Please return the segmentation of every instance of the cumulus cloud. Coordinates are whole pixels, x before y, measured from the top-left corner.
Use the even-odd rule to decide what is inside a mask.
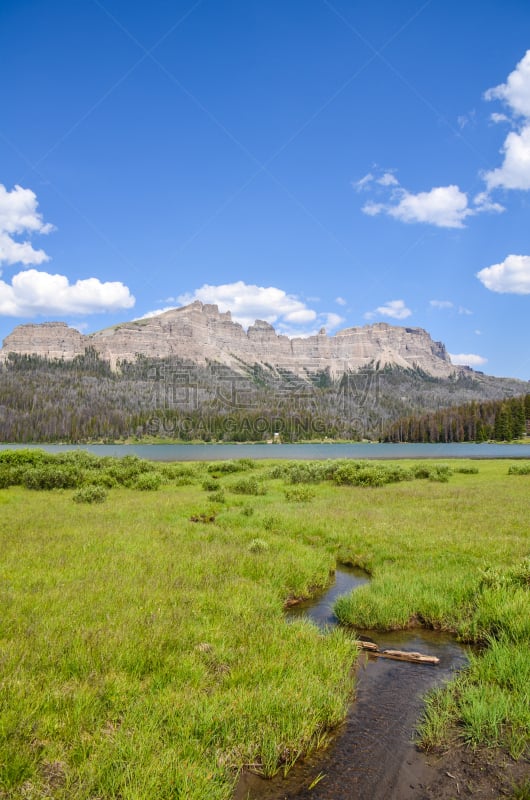
[[[511,121],[514,129],[508,134],[502,146],[503,162],[501,166],[485,173],[484,178],[489,189],[498,188],[528,190],[530,186],[530,51],[529,49],[504,83],[490,89],[483,95],[487,101],[498,100],[504,103],[510,113],[510,117],[503,114],[491,114],[493,121]]]
[[[467,195],[456,185],[435,187],[430,190],[415,194],[400,186],[394,174],[386,173],[374,182],[387,191],[383,200],[369,200],[362,208],[363,213],[369,216],[385,214],[405,223],[422,223],[444,228],[463,228],[466,218],[483,212],[501,212],[505,208],[491,200],[487,192],[478,193],[471,204]]]
[[[247,328],[258,319],[264,320],[275,326],[280,332],[290,336],[304,336],[313,335],[322,327],[332,330],[344,322],[344,318],[332,312],[318,312],[296,296],[276,287],[263,287],[246,283],[241,280],[230,284],[216,285],[205,284],[193,292],[182,294],[176,298],[180,305],[186,305],[196,300],[218,306],[221,312],[230,311],[234,320]],[[146,313],[143,318],[148,318],[176,307],[170,306]]]
[[[366,319],[372,319],[378,316],[384,316],[400,320],[405,319],[411,315],[412,311],[408,308],[403,300],[392,300],[377,308],[373,311],[368,312],[364,315]]]
[[[530,294],[530,256],[520,255],[509,255],[503,262],[484,268],[475,275],[483,284],[487,288],[492,291],[499,293],[508,293],[524,295]]]
[[[530,50],[528,50],[508,78],[506,82],[490,89],[485,92],[485,99],[489,101],[496,99],[503,101],[512,111],[515,114],[523,117],[530,118]]]
[[[504,159],[503,163],[500,167],[485,173],[484,178],[489,189],[498,188],[528,190],[530,186],[530,123],[522,127],[521,132],[511,131],[506,138],[502,148]]]
[[[37,265],[49,260],[49,256],[41,249],[35,249],[28,239],[21,242],[17,241],[15,237],[36,234],[47,234],[55,229],[51,224],[43,222],[42,215],[37,211],[38,205],[37,198],[33,190],[21,188],[18,184],[9,192],[3,184],[0,184],[0,264],[12,265],[18,263],[26,265]]]
[[[488,359],[476,354],[453,354],[449,353],[449,357],[454,365],[458,365],[474,367],[479,366],[486,364]]]
[[[405,223],[422,223],[444,228],[463,228],[469,218],[482,213],[499,213],[505,210],[501,204],[491,199],[491,192],[496,189],[507,189],[530,190],[530,50],[528,50],[504,83],[487,90],[484,95],[485,100],[503,102],[506,112],[494,112],[489,116],[493,123],[508,123],[511,129],[506,136],[501,149],[502,164],[481,174],[486,188],[472,199],[457,185],[453,183],[417,193],[412,193],[400,185],[392,170],[378,175],[376,168],[352,185],[358,191],[369,191],[374,195],[361,209],[368,217],[384,214]],[[475,122],[476,116],[474,111],[457,119],[461,129]]]
[[[405,223],[428,223],[439,227],[456,228],[464,228],[464,220],[474,212],[468,206],[467,195],[455,185],[436,187],[427,192],[421,192],[415,195],[405,191],[398,203],[385,209],[389,215]]]
[[[33,317],[40,315],[89,314],[131,308],[136,301],[128,289],[122,282],[102,282],[95,278],[80,280],[71,285],[66,276],[29,269],[14,275],[10,284],[0,279],[0,315],[12,316]]]
[[[339,305],[341,306],[345,306],[347,303],[347,302],[343,297],[339,296],[335,298],[335,302]]]

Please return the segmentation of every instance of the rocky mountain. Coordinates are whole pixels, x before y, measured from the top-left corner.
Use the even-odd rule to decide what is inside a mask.
[[[490,376],[452,364],[444,346],[422,329],[378,324],[342,330],[330,337],[324,331],[307,338],[291,338],[277,333],[269,323],[257,320],[247,331],[213,305],[193,304],[146,319],[126,322],[86,336],[62,322],[20,325],[5,340],[0,355],[0,442],[111,441],[155,436],[164,440],[259,441],[280,432],[283,441],[300,441],[326,437],[333,439],[376,439],[386,435],[393,423],[410,426],[419,415],[469,403],[501,401],[528,393],[528,382]],[[471,427],[458,424],[459,417],[443,417],[443,434],[449,442],[478,434],[476,406],[472,406]],[[480,436],[498,428],[496,418],[481,428]],[[440,425],[429,426],[428,435],[439,434]]]
[[[246,330],[232,319],[230,312],[221,313],[216,305],[210,305],[197,302],[150,318],[123,323],[86,336],[62,322],[19,325],[5,339],[0,354],[0,360],[5,361],[9,353],[20,355],[34,355],[49,359],[71,360],[91,348],[114,369],[119,362],[134,362],[138,356],[154,359],[182,359],[202,366],[212,362],[224,365],[237,372],[257,364],[269,369],[287,371],[300,377],[326,372],[333,378],[346,373],[371,368],[381,369],[387,366],[416,370],[437,378],[447,378],[470,370],[452,365],[443,343],[432,341],[429,334],[421,328],[391,326],[383,323],[344,329],[329,337],[323,329],[316,335],[305,338],[291,338],[277,333],[268,322],[258,320]]]

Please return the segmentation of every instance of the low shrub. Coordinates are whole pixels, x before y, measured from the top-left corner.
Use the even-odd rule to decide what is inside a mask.
[[[514,464],[509,467],[508,474],[511,475],[526,475],[530,474],[530,462],[526,462],[519,464]]]
[[[29,489],[36,490],[44,490],[64,488],[77,488],[82,485],[83,479],[82,473],[77,469],[70,467],[57,467],[54,465],[43,465],[41,466],[27,469],[24,474],[22,480],[24,486]]]
[[[315,496],[315,491],[307,486],[298,486],[291,489],[288,489],[284,492],[287,502],[308,502],[312,500]]]
[[[226,503],[226,497],[224,491],[220,488],[219,490],[208,495],[208,500],[212,502],[219,503]]]
[[[429,481],[440,482],[448,482],[452,471],[448,465],[436,465],[433,469],[429,477]]]
[[[162,483],[162,477],[154,472],[152,473],[143,473],[137,476],[132,486],[132,488],[144,491],[153,491],[158,490]]]
[[[447,482],[452,472],[452,468],[445,464],[420,464],[412,467],[412,476],[417,479],[426,479],[437,482]],[[476,468],[469,468],[463,467],[462,470]]]
[[[33,449],[17,449],[15,450],[6,450],[0,452],[0,464],[4,464],[14,466],[39,465],[47,462],[52,456],[44,451]]]
[[[388,466],[380,464],[367,464],[364,462],[353,462],[344,464],[337,469],[334,474],[334,481],[339,485],[350,485],[370,487],[379,487],[388,484],[412,479],[414,477],[413,473],[409,470],[399,466]]]
[[[78,490],[73,496],[74,503],[102,503],[106,501],[107,497],[107,493],[102,486],[92,485],[85,486]]]
[[[257,496],[266,494],[266,487],[255,478],[248,478],[246,479],[242,479],[231,485],[229,490],[234,493],[244,495],[253,495]]]
[[[463,466],[459,467],[453,468],[453,472],[455,473],[464,474],[479,474],[479,470],[478,467],[474,466]]]
[[[219,489],[219,482],[212,478],[208,478],[203,481],[202,486],[203,490],[215,492]]]
[[[243,470],[247,468],[241,465],[241,463],[237,461],[223,461],[210,463],[207,468],[209,473],[226,474],[238,472]]]
[[[324,462],[317,462],[295,463],[289,462],[276,465],[269,471],[268,476],[273,479],[283,479],[292,484],[305,483],[317,483],[327,479],[332,479],[338,467],[344,462],[328,460]]]
[[[0,489],[7,488],[10,486],[20,485],[23,483],[23,479],[26,472],[26,467],[19,465],[10,465],[9,462],[5,464],[0,462]]]

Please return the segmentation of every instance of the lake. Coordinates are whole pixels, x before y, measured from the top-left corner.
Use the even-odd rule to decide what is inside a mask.
[[[442,459],[465,458],[477,459],[518,458],[530,458],[530,444],[463,443],[457,444],[418,444],[362,443],[250,444],[107,444],[85,445],[51,444],[0,444],[0,450],[36,448],[52,453],[57,453],[73,450],[83,450],[100,455],[116,456],[135,455],[153,461],[209,461],[235,459],[245,457],[255,459],[337,459],[341,458],[356,459]]]

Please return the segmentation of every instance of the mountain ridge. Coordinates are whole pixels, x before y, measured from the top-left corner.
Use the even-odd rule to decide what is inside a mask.
[[[393,326],[383,322],[365,326],[345,328],[330,336],[322,328],[318,334],[306,337],[289,337],[276,331],[271,324],[263,320],[257,320],[245,331],[241,324],[233,321],[230,311],[220,312],[216,305],[196,302],[150,317],[125,322],[85,335],[63,322],[30,323],[17,326],[5,339],[0,354],[0,360],[5,361],[10,353],[21,355],[35,355],[48,359],[71,360],[91,348],[115,370],[119,362],[133,361],[139,356],[150,358],[181,358],[202,365],[212,362],[219,363],[238,371],[242,363],[248,365],[259,364],[290,372],[300,377],[327,371],[332,377],[369,368],[393,366],[420,371],[435,377],[448,377],[470,371],[468,367],[453,365],[444,345],[436,341],[422,328]]]

